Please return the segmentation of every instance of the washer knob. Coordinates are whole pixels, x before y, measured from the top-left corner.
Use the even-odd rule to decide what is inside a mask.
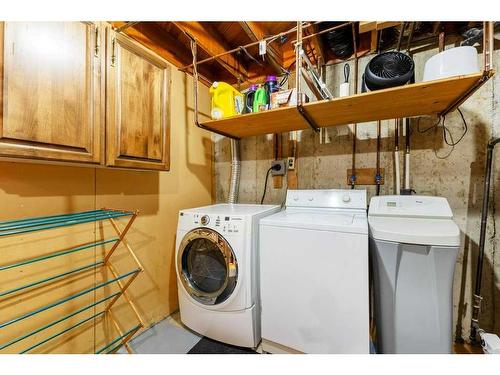
[[[349,195],[345,194],[347,195],[343,195],[342,199],[344,203],[346,203],[350,202],[351,199]]]
[[[210,221],[210,217],[207,215],[205,215],[201,217],[201,224],[203,225],[207,225]]]

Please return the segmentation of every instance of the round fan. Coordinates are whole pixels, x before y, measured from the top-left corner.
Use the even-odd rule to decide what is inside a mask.
[[[367,88],[373,91],[386,88],[404,85],[411,81],[414,76],[414,62],[410,56],[400,52],[386,52],[376,56],[370,61],[366,67],[364,75],[364,81]]]

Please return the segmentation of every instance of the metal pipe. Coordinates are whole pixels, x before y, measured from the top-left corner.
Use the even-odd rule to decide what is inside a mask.
[[[120,27],[114,29],[115,32],[119,33],[141,22],[142,21],[130,21],[128,22],[127,22],[123,25]]]
[[[87,212],[77,213],[31,218],[9,221],[5,221],[0,223],[0,231],[17,229],[63,222],[71,222],[83,219],[92,218],[96,218],[105,215],[109,215],[120,214],[129,216],[133,214],[132,212],[126,212],[102,210],[98,210],[96,211],[91,211]]]
[[[296,31],[298,27],[292,27],[291,29],[274,35],[269,36],[266,38],[237,47],[206,58],[197,62],[196,61],[196,65],[200,65],[205,63],[209,61],[216,60],[222,56],[237,52],[241,50],[241,48],[247,48],[252,47],[257,45],[265,39],[266,43],[271,43],[277,39],[281,38],[281,37],[292,33]],[[184,66],[178,69],[181,71],[185,71],[189,68],[191,68],[195,65],[193,63]],[[319,23],[318,21],[313,23],[309,23],[301,27],[305,28],[310,27]],[[312,34],[307,37],[309,38],[314,36],[317,34]],[[343,24],[338,26],[344,26]]]
[[[400,34],[398,38],[397,48],[396,48],[399,53],[401,46],[401,44],[403,36],[406,26],[406,22],[403,22],[401,28]]]
[[[473,309],[472,313],[470,338],[472,342],[476,342],[477,338],[477,332],[479,328],[479,318],[480,314],[482,297],[481,296],[481,286],[484,256],[486,237],[487,220],[488,216],[489,202],[489,195],[491,179],[494,147],[500,142],[500,137],[489,141],[487,148],[487,156],[485,170],[485,177],[483,193],[483,197],[481,217],[479,248],[476,273]]]
[[[353,132],[352,155],[352,171],[350,179],[351,185],[351,189],[355,189],[356,177],[356,152],[357,130],[357,125],[355,122],[353,125]],[[357,43],[356,32],[354,23],[352,23],[352,34],[354,50],[354,95],[356,95],[358,91],[358,64]]]
[[[405,173],[404,189],[406,194],[410,195],[411,193],[410,182],[410,127],[409,118],[405,118],[405,130],[406,134],[405,139]]]
[[[121,294],[121,292],[116,292],[118,293],[113,294],[91,304],[77,310],[67,315],[48,324],[38,328],[28,333],[14,339],[4,344],[0,345],[0,350],[2,350],[25,339],[43,331],[51,327],[68,319],[94,307]]]
[[[85,319],[57,333],[52,335],[45,339],[23,350],[23,351],[19,352],[19,354],[24,354],[46,343],[51,340],[60,336],[65,333],[74,329],[86,323],[91,320],[103,315],[105,311],[101,311],[101,312],[94,314],[88,318]]]
[[[234,204],[238,202],[239,185],[240,181],[241,172],[240,149],[240,141],[231,139],[231,170],[230,187],[228,197],[228,204]]]
[[[492,63],[493,59],[494,39],[494,21],[485,21],[483,24],[483,71],[489,71],[493,68]]]
[[[407,44],[407,53],[409,56],[410,52],[410,49],[412,40],[415,27],[415,22],[411,22],[410,25],[410,29]]]
[[[27,218],[12,220],[4,221],[0,222],[0,229],[6,226],[10,226],[14,224],[20,224],[34,222],[42,222],[49,219],[66,218],[73,218],[101,213],[104,210],[94,210],[92,211],[88,211],[76,213],[64,214],[57,215],[43,216]]]
[[[141,328],[141,325],[138,325],[118,337],[102,348],[95,352],[95,354],[99,354],[113,346],[115,344],[129,335],[133,332],[134,332]],[[117,349],[117,347],[116,347],[109,351],[112,351]]]
[[[396,119],[395,122],[395,142],[394,153],[395,167],[394,165],[395,170],[396,188],[395,186],[396,192],[398,196],[400,193],[401,187],[400,174],[399,141],[399,130],[401,119]]]
[[[27,289],[59,279],[67,276],[81,272],[87,270],[96,268],[103,265],[105,263],[102,261],[93,263],[59,274],[46,278],[29,283],[19,287],[2,292],[0,292],[0,298],[4,297],[10,294],[15,293]]]
[[[141,271],[137,269],[129,272],[97,285],[91,288],[86,289],[80,292],[47,305],[15,318],[8,321],[0,324],[0,329],[28,318],[35,315],[63,304],[84,295],[118,281]]]
[[[84,250],[92,248],[109,243],[118,241],[120,238],[112,238],[112,239],[100,241],[94,243],[83,245],[66,250],[57,252],[50,254],[30,259],[0,267],[0,271],[2,271],[34,263],[65,255]]]
[[[297,100],[297,106],[300,106],[302,104],[301,99],[300,86],[300,82],[302,71],[302,61],[301,63],[302,56],[301,52],[302,46],[302,22],[298,20],[296,29],[297,31],[297,38],[295,46],[296,69],[296,83],[295,81]]]
[[[376,196],[380,195],[381,174],[380,173],[380,161],[381,141],[381,120],[377,121],[377,142],[376,163],[376,174],[375,178],[376,186]]]
[[[16,224],[10,227],[9,227],[6,222],[4,228],[0,228],[0,237],[38,231],[63,227],[105,220],[111,218],[118,218],[132,215],[132,213],[112,212],[105,212],[107,213],[98,214],[76,218],[64,219],[66,218],[60,218],[53,220],[47,220],[43,222],[33,222],[20,224]]]

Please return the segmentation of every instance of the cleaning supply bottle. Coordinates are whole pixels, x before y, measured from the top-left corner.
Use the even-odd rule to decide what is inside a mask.
[[[270,109],[270,105],[271,97],[272,93],[277,92],[281,89],[280,88],[276,76],[272,75],[273,76],[267,76],[265,84],[265,88],[267,93],[268,100],[267,104],[267,108]]]
[[[253,112],[261,112],[266,110],[267,109],[268,99],[267,91],[266,91],[265,87],[260,86],[255,92],[254,96],[253,107]]]
[[[258,85],[254,84],[252,84],[249,88],[245,94],[245,98],[244,113],[252,113],[253,111],[253,105],[256,89],[257,91]]]
[[[212,119],[221,119],[241,114],[243,110],[243,95],[237,90],[230,85],[224,82],[219,82],[215,81],[209,89],[210,94],[212,95],[211,106],[211,115]]]

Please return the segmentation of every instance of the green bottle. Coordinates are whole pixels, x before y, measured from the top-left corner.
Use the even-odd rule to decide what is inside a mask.
[[[253,107],[253,112],[259,112],[267,110],[268,96],[266,89],[264,87],[260,86],[255,92],[254,96]]]

